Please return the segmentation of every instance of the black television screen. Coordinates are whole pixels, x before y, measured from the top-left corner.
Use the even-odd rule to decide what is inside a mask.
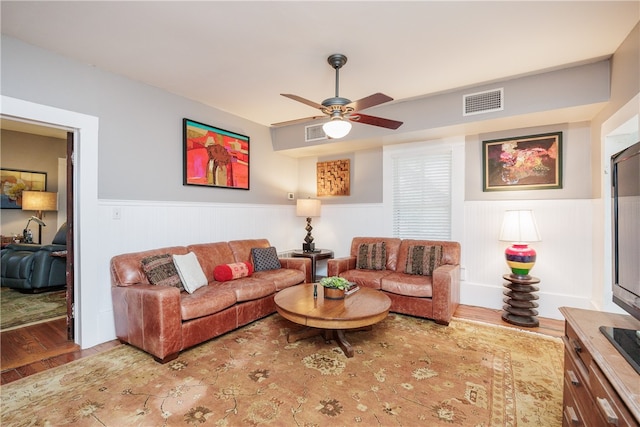
[[[634,317],[640,320],[640,141],[622,151],[613,155],[611,159],[613,212],[612,217],[613,227],[612,231],[613,243],[613,281],[612,290],[614,302]],[[640,331],[619,329],[602,325],[600,329],[634,368],[640,374]]]
[[[612,156],[612,181],[613,217],[613,301],[639,320],[640,318],[640,141],[624,150]]]

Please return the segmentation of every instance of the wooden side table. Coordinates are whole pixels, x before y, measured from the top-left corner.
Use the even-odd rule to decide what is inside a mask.
[[[506,274],[502,277],[509,282],[503,284],[508,289],[502,292],[505,296],[503,310],[502,319],[507,322],[518,326],[529,327],[535,327],[539,325],[539,321],[537,317],[538,313],[536,309],[539,305],[536,301],[539,297],[535,293],[540,289],[535,284],[539,283],[540,279],[534,277],[524,278],[519,278],[510,274]]]
[[[330,259],[334,258],[334,252],[330,250],[325,249],[321,249],[315,252],[307,252],[300,250],[296,250],[292,252],[292,257],[303,257],[311,259],[311,272],[312,282],[317,282],[316,273],[317,264],[317,260]]]

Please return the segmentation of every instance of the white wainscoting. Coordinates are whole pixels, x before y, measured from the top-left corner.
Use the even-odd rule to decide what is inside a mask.
[[[462,283],[461,302],[465,304],[500,309],[502,305],[502,274],[509,272],[503,256],[507,243],[497,241],[503,214],[506,209],[534,209],[542,240],[532,245],[538,253],[538,259],[532,274],[540,279],[540,316],[561,319],[558,307],[565,305],[590,309],[594,282],[592,275],[592,224],[594,200],[559,200],[553,201],[479,202],[465,202],[464,227],[462,246],[462,264],[465,276]],[[110,291],[109,259],[116,254],[170,246],[251,238],[267,238],[280,252],[300,248],[305,234],[306,218],[295,217],[295,205],[210,204],[194,203],[100,200],[99,205],[99,287],[91,286],[92,295],[99,303],[99,313],[81,313],[82,322],[90,322],[99,332],[91,342],[83,343],[84,348],[115,338]],[[336,258],[348,255],[352,238],[356,236],[385,236],[383,204],[324,205],[320,216],[312,219],[315,247],[334,250]],[[327,273],[324,264],[319,266],[319,274]],[[114,219],[114,210],[119,211],[120,219]]]
[[[462,245],[462,265],[465,270],[465,280],[462,285],[461,303],[492,308],[502,308],[503,274],[510,273],[504,258],[504,251],[510,243],[498,241],[504,211],[511,209],[533,209],[542,241],[529,244],[537,251],[537,261],[530,274],[539,278],[539,312],[542,317],[563,319],[557,308],[565,305],[583,308],[593,308],[591,301],[594,285],[592,264],[604,260],[593,260],[593,227],[600,226],[593,223],[595,205],[594,200],[574,200],[497,201],[485,202],[465,202],[465,236]]]
[[[98,322],[99,336],[85,346],[92,346],[115,338],[115,331],[110,290],[110,278],[109,263],[112,255],[178,245],[235,240],[249,238],[267,238],[278,250],[296,247],[293,229],[300,219],[296,217],[294,205],[265,205],[163,202],[100,200],[99,207],[100,241],[96,243],[99,247],[99,294],[91,296],[100,302],[99,313],[81,313],[82,322]],[[114,219],[115,211],[119,212],[120,219]],[[298,229],[304,232],[303,225]]]

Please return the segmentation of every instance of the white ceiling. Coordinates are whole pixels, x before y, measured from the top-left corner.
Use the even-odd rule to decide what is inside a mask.
[[[1,23],[2,33],[92,65],[203,103],[265,125],[315,115],[319,112],[309,106],[281,97],[279,93],[292,93],[319,103],[334,95],[334,71],[325,60],[331,53],[347,54],[348,62],[340,72],[340,96],[355,100],[379,91],[401,100],[607,57],[614,52],[640,19],[640,2],[588,1],[500,1],[496,2],[466,1],[315,1],[256,2],[228,1],[55,2],[7,1],[1,1]]]

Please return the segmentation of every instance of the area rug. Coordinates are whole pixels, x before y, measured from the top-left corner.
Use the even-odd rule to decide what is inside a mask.
[[[293,324],[275,314],[180,354],[179,358],[164,365],[157,364],[151,356],[127,345],[10,383],[1,388],[1,426],[58,426],[70,424],[92,426],[258,426],[351,426],[561,426],[563,357],[561,340],[533,333],[456,319],[447,327],[425,320],[393,314],[369,331],[346,333],[355,350],[354,358],[347,358],[335,344],[316,337],[287,344],[286,335]]]
[[[2,332],[21,327],[31,325],[67,316],[66,315],[66,291],[55,291],[36,294],[24,294],[10,288],[2,287],[0,294],[0,328]]]

